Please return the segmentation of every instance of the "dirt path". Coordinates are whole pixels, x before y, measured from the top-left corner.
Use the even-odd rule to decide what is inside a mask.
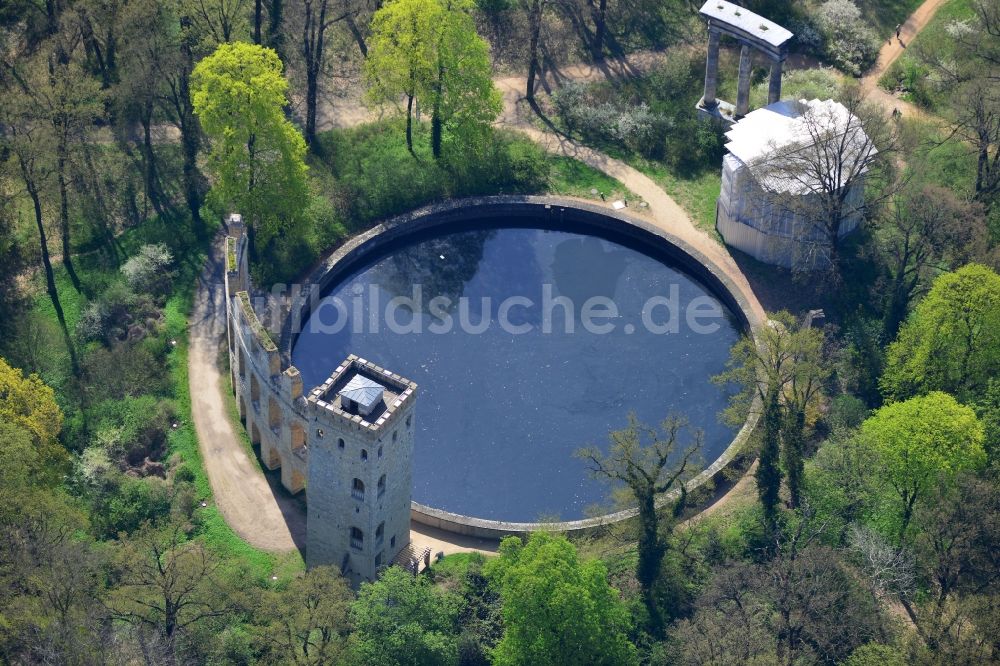
[[[894,34],[881,48],[877,62],[870,72],[863,77],[860,83],[868,99],[878,103],[887,110],[898,110],[903,117],[925,117],[926,115],[919,107],[897,97],[879,87],[878,82],[882,76],[898,58],[902,56],[908,46],[933,17],[939,8],[945,4],[948,0],[927,0],[901,25],[898,39]]]
[[[305,543],[305,517],[290,496],[273,492],[265,476],[248,456],[230,418],[223,392],[228,390],[228,380],[219,369],[220,350],[225,346],[225,309],[222,259],[218,250],[220,243],[213,243],[213,252],[199,281],[189,327],[190,342],[188,364],[193,420],[198,437],[200,450],[213,493],[213,500],[232,529],[252,546],[270,552],[288,552]]]
[[[900,27],[899,36],[892,35],[888,42],[882,46],[875,66],[861,81],[862,86],[867,90],[876,89],[879,78],[905,51],[907,47],[917,35],[929,22],[940,7],[945,4],[948,0],[926,0],[914,13],[910,15]]]

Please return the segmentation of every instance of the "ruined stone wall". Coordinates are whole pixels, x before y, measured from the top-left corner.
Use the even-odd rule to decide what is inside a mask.
[[[225,239],[227,340],[232,384],[240,418],[266,469],[280,470],[282,486],[293,495],[306,490],[308,497],[306,558],[307,566],[337,565],[355,586],[364,580],[373,580],[379,567],[388,565],[408,545],[412,481],[410,468],[413,448],[413,399],[404,402],[376,432],[337,416],[304,394],[300,372],[293,366],[284,367],[276,344],[257,318],[250,296],[246,234],[238,215],[227,220],[231,235]],[[388,382],[402,379],[370,364],[372,373],[385,374]],[[352,527],[360,531],[362,539],[352,539]],[[356,489],[355,478],[363,485],[363,493]]]
[[[302,382],[297,369],[290,367],[282,371],[278,349],[254,312],[248,291],[249,283],[247,268],[247,240],[241,224],[230,219],[230,230],[235,234],[226,238],[226,278],[228,337],[231,378],[239,414],[253,445],[259,447],[262,462],[270,470],[280,469],[282,485],[293,495],[305,489],[307,474],[307,440],[308,416],[302,392]]]

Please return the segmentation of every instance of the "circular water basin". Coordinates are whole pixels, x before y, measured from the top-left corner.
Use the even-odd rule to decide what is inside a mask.
[[[667,252],[627,237],[575,226],[552,227],[548,220],[518,217],[507,220],[467,221],[412,234],[357,262],[310,313],[291,354],[307,388],[322,383],[351,352],[418,383],[413,464],[413,500],[429,506],[477,518],[519,522],[586,517],[598,505],[609,507],[610,486],[592,478],[574,452],[593,443],[607,451],[610,431],[623,428],[632,412],[643,423],[657,425],[671,413],[682,415],[705,433],[700,459],[707,464],[722,454],[736,433],[717,418],[731,394],[710,380],[722,370],[742,327],[738,319],[711,290],[675,264]]]

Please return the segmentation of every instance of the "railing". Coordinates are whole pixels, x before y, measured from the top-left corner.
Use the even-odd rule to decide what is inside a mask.
[[[365,496],[365,492],[366,491],[362,490],[356,489],[352,489],[351,494],[353,498],[359,501],[364,501]]]
[[[363,540],[355,537],[350,537],[350,543],[351,547],[357,550],[363,550]]]

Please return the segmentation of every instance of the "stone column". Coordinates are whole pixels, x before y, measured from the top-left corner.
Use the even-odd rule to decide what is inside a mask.
[[[703,104],[706,109],[710,109],[716,106],[717,102],[716,98],[719,52],[720,32],[709,26],[709,33],[708,52],[706,62],[706,68]]]
[[[771,62],[768,99],[768,104],[772,104],[780,100],[781,94],[781,89],[783,60],[776,59]]]
[[[751,47],[748,45],[743,45],[740,56],[736,110],[735,114],[737,118],[746,115],[749,109],[749,101],[751,70]]]

